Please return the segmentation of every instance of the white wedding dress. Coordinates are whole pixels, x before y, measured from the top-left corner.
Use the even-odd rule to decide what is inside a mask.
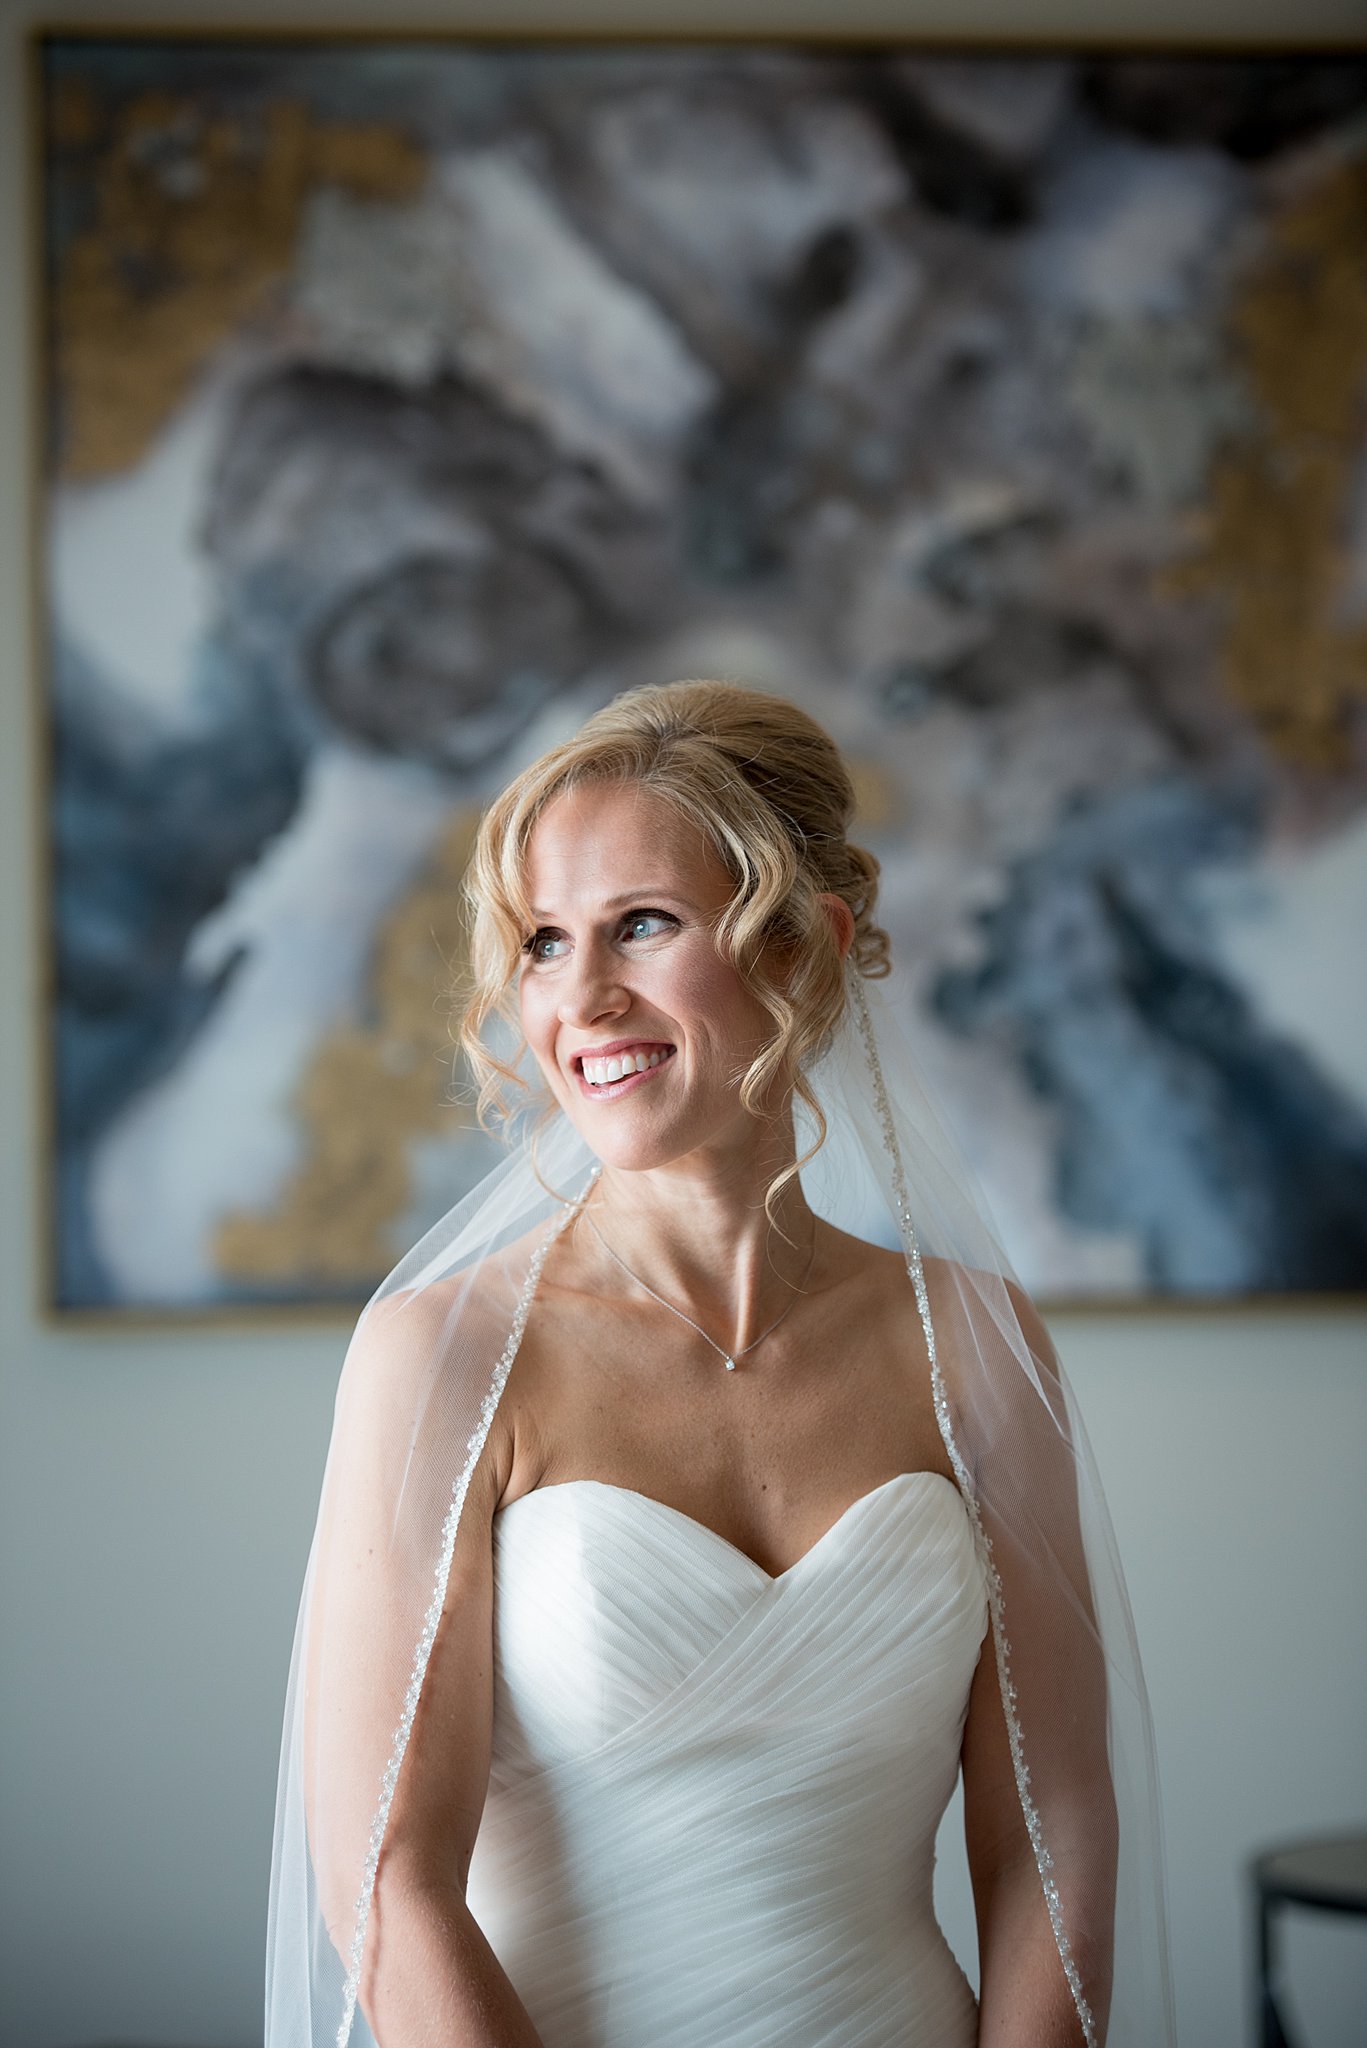
[[[967,1514],[955,1486],[933,1472],[904,1473],[860,1498],[792,1568],[774,1578],[716,1532],[641,1493],[586,1479],[536,1489],[495,1516],[495,1707],[492,1776],[470,1876],[469,1903],[549,2048],[973,2048],[975,1999],[934,1919],[932,1885],[936,1828],[955,1784],[969,1687],[988,1625],[986,1590]]]

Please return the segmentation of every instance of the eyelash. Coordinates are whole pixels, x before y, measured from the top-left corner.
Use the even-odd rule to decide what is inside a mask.
[[[632,925],[646,919],[658,920],[669,929],[679,929],[679,920],[670,913],[659,909],[643,907],[626,913],[619,924],[618,931],[627,929]],[[535,962],[539,957],[536,948],[543,939],[563,936],[553,927],[543,927],[529,936],[522,944],[522,953]]]

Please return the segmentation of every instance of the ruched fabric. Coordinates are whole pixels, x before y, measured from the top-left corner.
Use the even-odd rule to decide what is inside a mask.
[[[539,1487],[495,1516],[495,1709],[492,1777],[470,1876],[469,1903],[549,2048],[971,2048],[977,2034],[974,1997],[933,1917],[934,1834],[956,1780],[969,1688],[988,1624],[987,1594],[970,1524],[957,1488],[936,1473],[902,1473],[859,1499],[793,1567],[774,1577],[717,1533],[647,1495],[588,1479]]]

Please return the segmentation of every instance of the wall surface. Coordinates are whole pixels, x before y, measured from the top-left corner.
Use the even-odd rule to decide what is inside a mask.
[[[3,1558],[0,1840],[0,2048],[60,2048],[99,2040],[225,2048],[258,2040],[264,1911],[278,1727],[295,1600],[306,1554],[343,1336],[341,1329],[103,1335],[43,1326],[35,1307],[35,1032],[40,1028],[34,918],[32,734],[27,635],[26,330],[20,294],[0,294],[0,1155],[0,1554]],[[1367,1312],[1062,1317],[1057,1328],[1106,1474],[1148,1663],[1163,1773],[1182,2048],[1236,2048],[1251,2041],[1245,1859],[1256,1845],[1308,1830],[1367,1823],[1367,1640],[1362,1599],[1367,1553]],[[498,26],[817,28],[1205,39],[1348,36],[1365,26],[1357,0],[1025,0],[951,6],[682,5],[668,8],[504,7]],[[1367,2002],[1367,1929],[1305,1921],[1291,1931],[1292,1995],[1310,2048],[1360,2048]],[[32,10],[7,5],[0,48],[0,275],[23,277],[22,30]],[[82,20],[193,22],[201,10],[84,3]],[[292,22],[376,21],[378,8],[292,6]],[[280,22],[281,10],[216,1],[214,20]],[[477,21],[456,7],[407,5],[407,23]]]

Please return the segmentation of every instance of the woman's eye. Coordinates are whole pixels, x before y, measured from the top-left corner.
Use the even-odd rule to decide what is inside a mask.
[[[645,910],[629,914],[624,927],[631,938],[639,939],[652,937],[677,926],[677,920],[667,913]]]
[[[620,926],[621,935],[633,942],[648,940],[678,928],[679,920],[669,913],[647,909],[627,914]],[[555,928],[541,928],[523,942],[522,952],[534,963],[554,962],[564,957],[569,949],[570,941],[564,932]]]

